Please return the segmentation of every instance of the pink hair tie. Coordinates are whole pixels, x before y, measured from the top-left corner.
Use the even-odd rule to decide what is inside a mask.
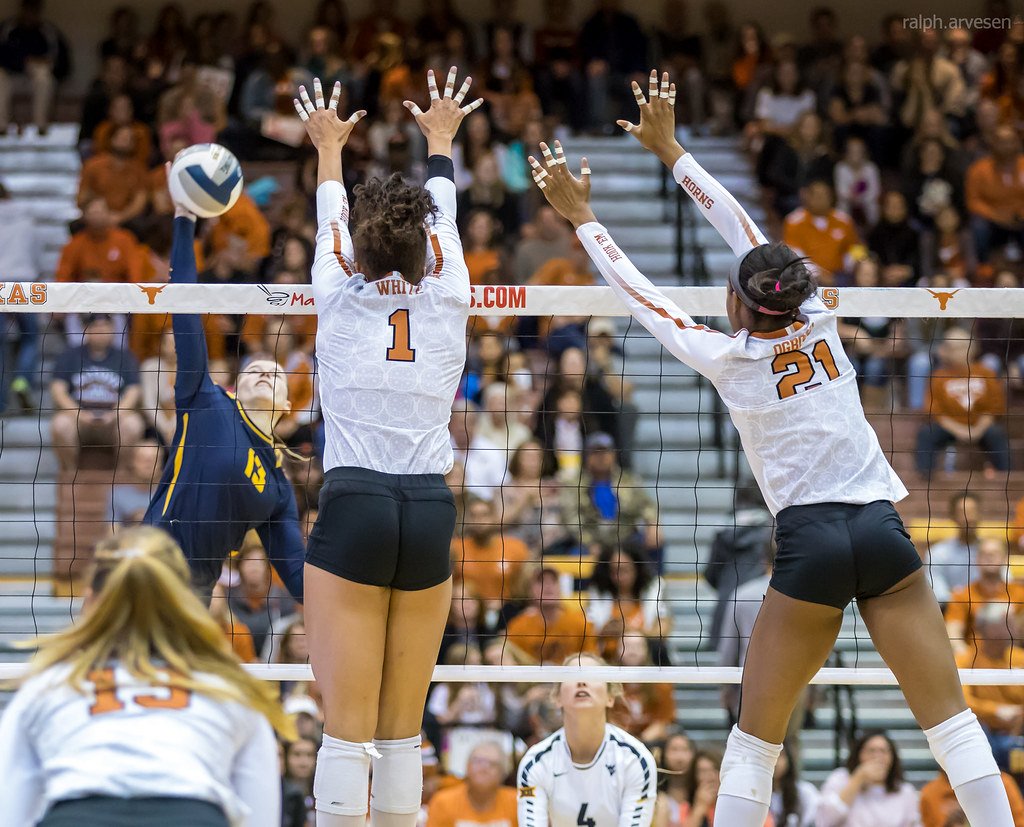
[[[781,288],[781,282],[777,281],[775,286],[774,288],[775,292],[780,292]]]

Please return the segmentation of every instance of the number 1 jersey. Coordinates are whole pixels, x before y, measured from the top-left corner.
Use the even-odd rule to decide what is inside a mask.
[[[332,181],[321,184],[317,192],[318,232],[312,282],[318,314],[317,352],[322,408],[326,427],[325,470],[340,466],[359,467],[386,473],[407,474],[447,473],[454,463],[448,430],[452,404],[464,369],[466,354],[466,330],[471,298],[469,279],[456,223],[456,195],[454,183],[444,176],[433,176],[425,183],[437,206],[436,215],[427,221],[426,275],[415,285],[396,272],[371,282],[357,272],[348,224],[348,201],[342,184]]]

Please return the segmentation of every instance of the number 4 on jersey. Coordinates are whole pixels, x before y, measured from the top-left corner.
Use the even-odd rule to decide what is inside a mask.
[[[777,384],[778,399],[783,400],[795,395],[798,391],[822,384],[810,385],[815,376],[816,370],[815,364],[820,365],[825,372],[828,381],[832,381],[839,377],[839,370],[829,346],[825,340],[819,340],[813,347],[810,355],[800,350],[777,354],[772,362],[772,371],[774,375],[784,374]]]
[[[409,309],[400,309],[394,311],[388,318],[389,325],[392,329],[393,335],[392,347],[388,348],[386,355],[387,361],[410,362],[415,362],[415,350],[411,348],[410,341]]]
[[[580,827],[595,827],[596,823],[595,819],[586,817],[586,812],[588,807],[588,803],[583,803],[578,814],[577,824]]]

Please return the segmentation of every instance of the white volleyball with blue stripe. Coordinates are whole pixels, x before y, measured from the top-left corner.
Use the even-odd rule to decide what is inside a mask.
[[[200,217],[211,218],[223,214],[235,204],[243,188],[242,172],[237,158],[223,146],[213,143],[194,145],[181,150],[173,161],[169,178],[169,189],[172,200]]]

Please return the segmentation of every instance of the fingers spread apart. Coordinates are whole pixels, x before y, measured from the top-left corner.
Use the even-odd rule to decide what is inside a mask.
[[[648,100],[653,101],[658,95],[658,85],[657,70],[652,69],[649,79]]]
[[[532,176],[539,189],[544,189],[547,185],[544,179],[548,177],[548,173],[541,165],[535,157],[531,155],[528,160],[532,168]]]
[[[452,66],[449,71],[445,85],[444,96],[446,98],[453,98],[454,87],[457,73],[457,67]]]
[[[659,97],[666,100],[669,98],[669,76],[667,72],[662,74]]]
[[[437,100],[440,98],[433,70],[431,68],[427,73],[427,77],[428,89],[431,101]]]
[[[350,123],[355,124],[359,122],[362,118],[366,116],[368,110],[360,110],[353,112],[347,120]]]
[[[639,85],[636,81],[633,81],[631,85],[634,96],[638,106],[644,106],[647,102],[643,94]]]
[[[340,81],[336,81],[334,85],[331,98],[327,108],[336,111],[339,103],[341,92],[341,85]]]

